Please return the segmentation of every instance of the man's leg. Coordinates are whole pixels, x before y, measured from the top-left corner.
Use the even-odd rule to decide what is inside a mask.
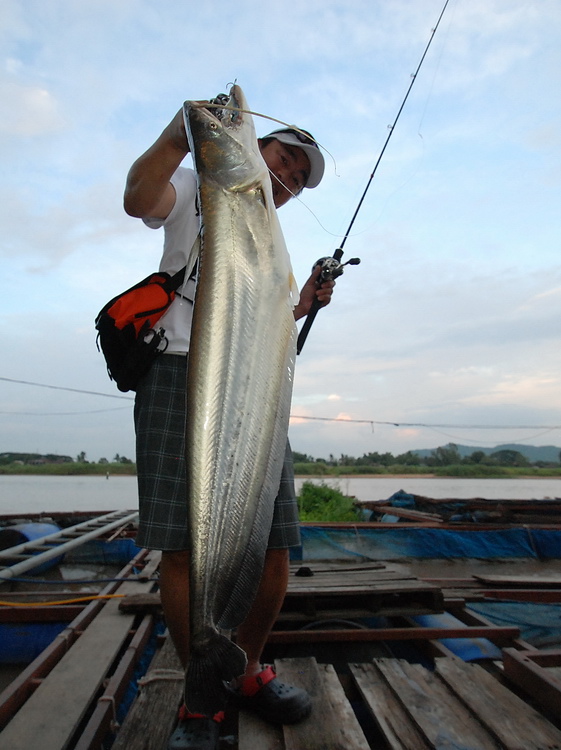
[[[285,597],[289,572],[289,550],[267,550],[262,579],[253,604],[245,620],[237,630],[237,643],[246,653],[248,658],[247,675],[253,675],[261,671],[260,659],[270,631],[275,622]],[[186,668],[189,650],[189,551],[178,551],[176,552],[163,552],[160,567],[160,585],[161,599],[167,626],[183,667]]]
[[[287,549],[268,549],[263,574],[255,599],[246,619],[237,629],[237,643],[247,653],[248,661],[245,675],[236,681],[236,686],[229,691],[238,706],[255,712],[266,720],[275,723],[290,724],[306,718],[310,713],[312,706],[310,697],[304,690],[282,682],[277,678],[271,667],[262,668],[260,661],[268,636],[275,622],[283,603],[288,582],[289,570],[289,553]]]
[[[254,675],[261,670],[260,659],[270,631],[281,609],[287,587],[289,571],[289,550],[272,549],[267,551],[262,578],[253,604],[245,620],[237,629],[237,643],[246,653],[248,658],[247,675]],[[189,551],[178,551],[176,552],[163,552],[160,567],[160,588],[162,605],[170,634],[184,668],[187,666],[189,646]]]
[[[260,661],[269,633],[275,622],[283,603],[288,583],[289,569],[289,551],[285,549],[269,549],[266,554],[262,578],[253,604],[244,622],[238,627],[236,640],[238,645],[246,652],[248,659],[246,675],[254,675],[261,671]]]
[[[161,600],[168,629],[184,669],[187,665],[189,649],[189,551],[162,552],[160,567],[160,588]]]

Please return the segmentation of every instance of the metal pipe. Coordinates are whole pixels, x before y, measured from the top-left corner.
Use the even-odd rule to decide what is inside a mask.
[[[108,523],[97,527],[92,530],[37,555],[30,555],[27,559],[0,570],[0,580],[8,580],[17,576],[26,571],[37,567],[43,563],[59,556],[69,550],[79,546],[92,539],[99,537],[126,522],[130,523],[138,517],[138,513],[134,511],[123,517],[122,512],[118,512],[119,517]],[[92,523],[98,524],[105,519],[114,518],[116,511],[100,517],[93,522],[86,522],[36,540],[37,545],[43,545],[49,541],[53,541],[82,528],[91,527]],[[0,559],[12,557],[34,549],[33,542],[27,542],[0,552]]]

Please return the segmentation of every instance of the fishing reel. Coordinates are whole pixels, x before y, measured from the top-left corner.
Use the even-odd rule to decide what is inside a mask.
[[[360,258],[352,258],[345,263],[341,263],[339,259],[335,257],[325,257],[320,259],[314,264],[313,271],[318,265],[322,268],[318,279],[318,283],[321,284],[327,281],[334,280],[343,274],[345,265],[357,265],[361,262]]]

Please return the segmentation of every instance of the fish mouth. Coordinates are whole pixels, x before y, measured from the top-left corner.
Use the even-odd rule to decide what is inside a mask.
[[[229,94],[229,98],[226,107],[223,111],[223,115],[222,119],[223,123],[226,127],[239,126],[243,123],[243,118],[244,112],[240,110],[247,109],[247,105],[244,107],[245,102],[243,93],[240,87],[236,84],[232,84]]]
[[[197,109],[202,116],[209,122],[214,130],[219,126],[223,128],[239,127],[243,123],[244,96],[239,86],[233,83],[228,94],[220,94],[215,98],[208,101],[197,101],[191,102],[191,106]]]

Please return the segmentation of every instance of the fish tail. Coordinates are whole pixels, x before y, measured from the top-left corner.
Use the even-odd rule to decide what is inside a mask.
[[[245,652],[225,636],[215,632],[202,644],[193,646],[185,677],[185,702],[189,711],[207,716],[213,716],[218,712],[224,710],[226,699],[225,682],[229,682],[244,673],[247,662],[247,658]]]

